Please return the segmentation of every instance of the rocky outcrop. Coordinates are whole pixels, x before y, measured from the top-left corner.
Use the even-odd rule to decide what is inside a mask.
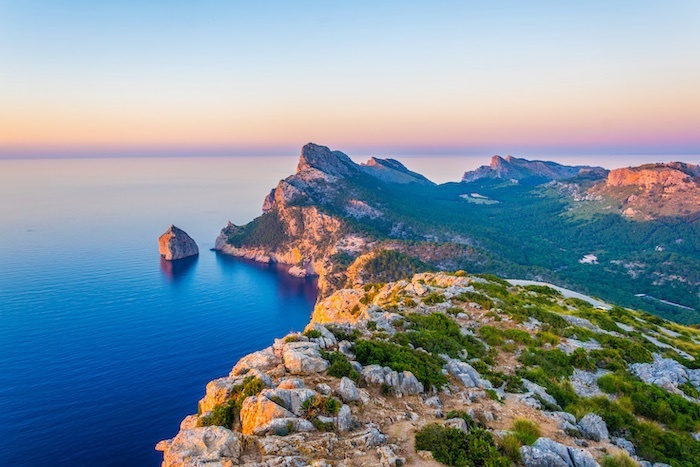
[[[193,239],[184,231],[171,224],[167,231],[159,237],[158,241],[160,254],[165,260],[172,261],[199,255],[199,251],[197,246]]]
[[[243,439],[240,433],[235,433],[225,428],[217,426],[211,426],[181,430],[174,439],[159,442],[155,449],[164,452],[163,465],[174,467],[199,467],[219,465],[226,462],[237,465],[242,451]]]
[[[394,159],[381,159],[372,157],[368,162],[360,166],[364,172],[372,176],[385,182],[402,184],[413,183],[430,186],[436,184],[420,174],[411,171],[398,161]]]
[[[664,358],[658,354],[653,354],[653,361],[650,363],[634,363],[629,366],[629,371],[641,379],[645,383],[658,386],[670,392],[683,395],[683,392],[678,388],[680,384],[689,383],[695,387],[700,389],[700,369],[689,369],[672,359]]]
[[[599,467],[598,463],[592,455],[584,449],[576,448],[564,445],[556,442],[548,438],[540,438],[531,446],[522,446],[521,453],[523,464],[527,467]]]
[[[475,170],[465,173],[462,179],[463,184],[483,179],[521,180],[529,178],[535,178],[549,181],[565,179],[583,175],[589,178],[604,178],[608,171],[601,167],[581,166],[567,166],[549,161],[532,161],[513,157],[509,155],[504,158],[495,154],[492,158],[489,166],[482,166]]]
[[[648,220],[661,216],[674,216],[685,215],[700,212],[700,166],[678,162],[650,164],[634,167],[615,169],[610,172],[605,183],[601,183],[588,190],[592,194],[616,201],[620,206],[619,210],[624,216],[642,220]]]

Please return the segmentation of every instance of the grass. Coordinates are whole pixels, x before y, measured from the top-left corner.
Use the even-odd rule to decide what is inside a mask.
[[[537,439],[541,437],[541,431],[535,423],[526,419],[517,419],[514,423],[512,430],[519,441],[524,445],[533,445]]]

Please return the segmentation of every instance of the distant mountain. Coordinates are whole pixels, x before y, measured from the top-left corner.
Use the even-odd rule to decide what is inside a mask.
[[[514,278],[551,282],[626,306],[647,310],[679,322],[700,323],[700,224],[698,215],[670,209],[669,200],[678,194],[692,201],[697,167],[679,163],[614,171],[606,178],[607,172],[597,167],[568,167],[549,162],[497,158],[488,170],[505,177],[524,177],[528,183],[504,183],[501,178],[485,176],[470,182],[437,185],[393,160],[372,159],[366,164],[355,164],[345,153],[310,143],[303,147],[296,172],[280,182],[265,199],[262,216],[243,226],[227,225],[216,240],[216,250],[258,261],[287,264],[295,276],[317,275],[322,298],[343,287],[395,280],[426,270],[466,270]],[[615,189],[625,193],[628,205],[632,194],[652,193],[667,208],[668,216],[627,217]],[[672,204],[680,209],[688,204]]]
[[[665,216],[691,215],[700,212],[700,166],[678,162],[649,164],[636,167],[623,168],[612,170],[609,174],[607,180],[592,187],[588,192],[595,196],[600,196],[607,201],[613,201],[617,203],[619,212],[627,217],[645,220]]]
[[[475,170],[464,174],[462,182],[468,183],[483,179],[523,180],[529,178],[535,178],[549,181],[565,179],[583,175],[592,178],[604,178],[608,171],[602,167],[580,166],[568,166],[549,161],[530,161],[525,159],[512,157],[508,155],[505,159],[495,154],[492,158],[489,166],[482,166]]]

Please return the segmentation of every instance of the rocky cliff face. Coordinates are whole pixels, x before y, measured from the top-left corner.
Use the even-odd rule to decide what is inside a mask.
[[[565,179],[583,175],[590,178],[604,178],[608,171],[601,167],[581,166],[567,166],[548,161],[531,161],[507,155],[505,159],[497,155],[492,157],[490,165],[481,167],[473,171],[466,172],[461,181],[466,183],[484,179],[492,178],[510,180],[521,180],[529,178],[535,178],[549,181]]]
[[[651,164],[634,167],[616,169],[611,171],[605,183],[600,183],[591,189],[589,193],[617,202],[621,213],[627,217],[647,220],[663,216],[671,216],[688,215],[700,212],[700,166],[678,162]]]
[[[163,467],[213,465],[282,466],[436,465],[465,455],[467,465],[594,467],[614,456],[618,462],[658,462],[692,466],[700,452],[693,430],[700,428],[700,371],[689,367],[700,355],[700,332],[629,311],[617,307],[608,312],[593,309],[584,302],[567,299],[548,287],[518,287],[497,279],[459,274],[417,274],[410,280],[340,290],[319,302],[304,333],[294,333],[237,361],[229,375],[208,383],[197,414],[186,417],[176,437],[160,442],[156,448],[164,452]]]
[[[347,220],[382,219],[385,209],[364,199],[353,182],[372,179],[382,183],[430,186],[435,185],[424,177],[408,169],[396,160],[372,158],[366,165],[357,165],[344,153],[310,143],[302,148],[296,173],[281,181],[266,197],[263,204],[263,216],[247,226],[240,227],[230,224],[224,228],[217,239],[215,248],[222,252],[258,261],[282,263],[290,266],[290,273],[296,276],[319,275],[319,286],[322,296],[344,285],[345,275],[338,272],[331,258],[335,255],[356,255],[366,251],[370,239],[351,225]]]
[[[171,224],[167,231],[159,237],[158,241],[159,245],[159,251],[165,260],[172,261],[198,255],[199,251],[197,246],[193,239],[184,231]]]

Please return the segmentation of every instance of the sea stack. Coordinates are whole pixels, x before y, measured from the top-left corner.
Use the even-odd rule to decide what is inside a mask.
[[[198,255],[199,251],[195,241],[184,231],[171,224],[167,231],[162,235],[158,239],[160,255],[166,260],[172,261]]]

